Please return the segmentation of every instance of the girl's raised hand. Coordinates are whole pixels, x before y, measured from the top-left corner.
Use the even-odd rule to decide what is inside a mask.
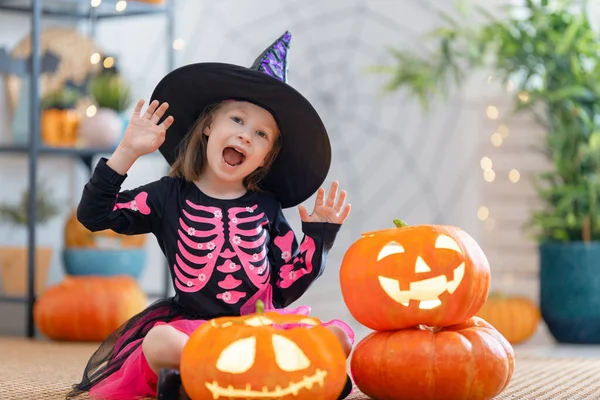
[[[127,150],[138,157],[156,151],[164,142],[167,129],[171,126],[174,120],[173,116],[168,116],[162,123],[157,124],[169,107],[168,103],[159,104],[157,100],[152,101],[146,110],[143,115],[141,112],[144,101],[143,99],[137,102],[130,121],[124,133],[123,138],[119,146]]]
[[[327,199],[325,201],[325,191],[323,188],[319,188],[313,211],[310,215],[304,206],[299,205],[299,211],[302,222],[325,222],[341,224],[345,221],[349,214],[351,208],[350,204],[345,204],[346,196],[346,191],[342,190],[337,198],[337,191],[339,187],[339,183],[335,180],[331,186]]]

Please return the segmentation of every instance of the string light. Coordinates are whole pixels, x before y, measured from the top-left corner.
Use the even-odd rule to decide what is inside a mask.
[[[498,127],[496,132],[500,134],[503,138],[505,138],[509,135],[509,131],[508,127],[504,124],[500,124]]]
[[[485,181],[489,182],[493,182],[495,180],[496,174],[494,170],[492,169],[488,169],[483,172],[483,176]]]
[[[97,110],[97,109],[95,105],[90,105],[86,110],[86,116],[88,117],[92,117],[96,114]]]
[[[489,209],[485,206],[480,206],[477,212],[477,214],[478,218],[482,221],[484,221],[488,218],[490,214]]]
[[[482,169],[484,171],[492,168],[493,166],[492,160],[489,157],[485,156],[481,158],[480,165]]]
[[[496,120],[499,116],[499,112],[496,106],[488,106],[486,110],[486,113],[489,119],[494,120]]]
[[[117,2],[115,7],[118,12],[121,12],[125,10],[127,6],[127,2],[125,0],[121,0]]]
[[[93,53],[90,58],[90,63],[95,65],[99,63],[101,59],[101,55],[100,54],[96,52],[97,53]]]
[[[508,176],[510,181],[514,183],[517,183],[520,179],[520,175],[519,171],[515,169],[511,169],[509,172]]]
[[[530,97],[528,92],[522,91],[524,92],[520,92],[518,95],[519,100],[521,100],[521,102],[527,102],[529,100],[529,96]]]
[[[173,40],[173,47],[175,50],[179,50],[183,49],[185,45],[185,41],[181,38],[180,38]]]
[[[91,7],[97,8],[95,7],[99,7],[102,2],[102,0],[90,0],[92,1],[90,3]]]
[[[500,147],[501,146],[503,142],[503,138],[501,134],[497,132],[493,133],[495,134],[492,134],[490,139],[493,146],[498,147]]]
[[[113,57],[107,57],[103,62],[104,69],[105,68],[110,68],[114,65],[115,61]]]

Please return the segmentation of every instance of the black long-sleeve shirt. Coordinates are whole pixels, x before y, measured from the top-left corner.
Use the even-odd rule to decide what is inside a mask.
[[[267,307],[283,308],[298,299],[323,272],[327,255],[340,228],[339,224],[309,222],[302,222],[303,238],[299,245],[293,231],[283,215],[279,202],[270,194],[249,192],[237,199],[231,200],[216,199],[206,195],[193,183],[178,178],[166,177],[132,190],[119,190],[126,177],[119,174],[106,165],[106,158],[102,157],[85,187],[77,211],[78,220],[91,231],[110,229],[118,233],[130,235],[152,233],[167,259],[178,303],[201,315],[235,315],[254,311],[256,300],[262,299]]]

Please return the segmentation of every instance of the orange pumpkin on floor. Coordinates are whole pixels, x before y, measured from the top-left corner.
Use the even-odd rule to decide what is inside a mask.
[[[42,334],[53,340],[80,341],[89,341],[98,342],[103,340],[128,319],[143,310],[147,304],[147,299],[136,281],[128,276],[67,276],[62,282],[47,289],[36,302],[34,308],[34,317],[36,325]]]
[[[299,400],[308,399],[315,400],[336,399],[343,389],[346,379],[346,358],[341,344],[333,332],[320,325],[319,319],[298,315],[284,315],[274,312],[263,313],[259,301],[257,313],[238,317],[223,317],[204,323],[191,335],[183,351],[180,363],[180,373],[184,389],[192,400],[220,398],[232,399],[273,398],[288,400],[292,399]],[[304,323],[305,327],[291,327],[286,325]]]
[[[470,399],[485,400],[493,398],[503,391],[511,380],[514,369],[514,351],[506,339],[488,323],[480,318],[474,317],[467,322],[435,331],[424,327],[387,332],[374,332],[359,342],[354,351],[351,361],[351,370],[356,385],[365,394],[371,398],[381,400],[457,400]]]
[[[529,339],[535,333],[540,321],[541,317],[539,309],[535,303],[527,297],[521,296],[507,296],[497,292],[492,292],[486,302],[477,314],[477,315],[485,320],[492,325],[513,345],[521,343]]]
[[[407,226],[402,221],[396,220],[396,228],[364,233],[361,238],[351,245],[345,254],[340,271],[340,281],[343,298],[349,310],[356,320],[367,327],[377,331],[404,329],[422,324],[433,326],[445,326],[460,323],[475,315],[487,298],[490,285],[490,268],[487,258],[479,245],[469,234],[457,227],[441,225],[425,225]]]

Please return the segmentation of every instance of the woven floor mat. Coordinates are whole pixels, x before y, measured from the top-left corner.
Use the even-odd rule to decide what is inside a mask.
[[[42,340],[30,340],[18,338],[0,338],[0,400],[30,400],[63,399],[71,384],[78,380],[88,358],[95,349],[96,345],[51,342]],[[590,358],[542,358],[520,357],[517,351],[517,366],[510,385],[496,400],[516,399],[523,400],[561,400],[600,399],[600,359]],[[347,400],[367,400],[370,399],[356,390]]]

